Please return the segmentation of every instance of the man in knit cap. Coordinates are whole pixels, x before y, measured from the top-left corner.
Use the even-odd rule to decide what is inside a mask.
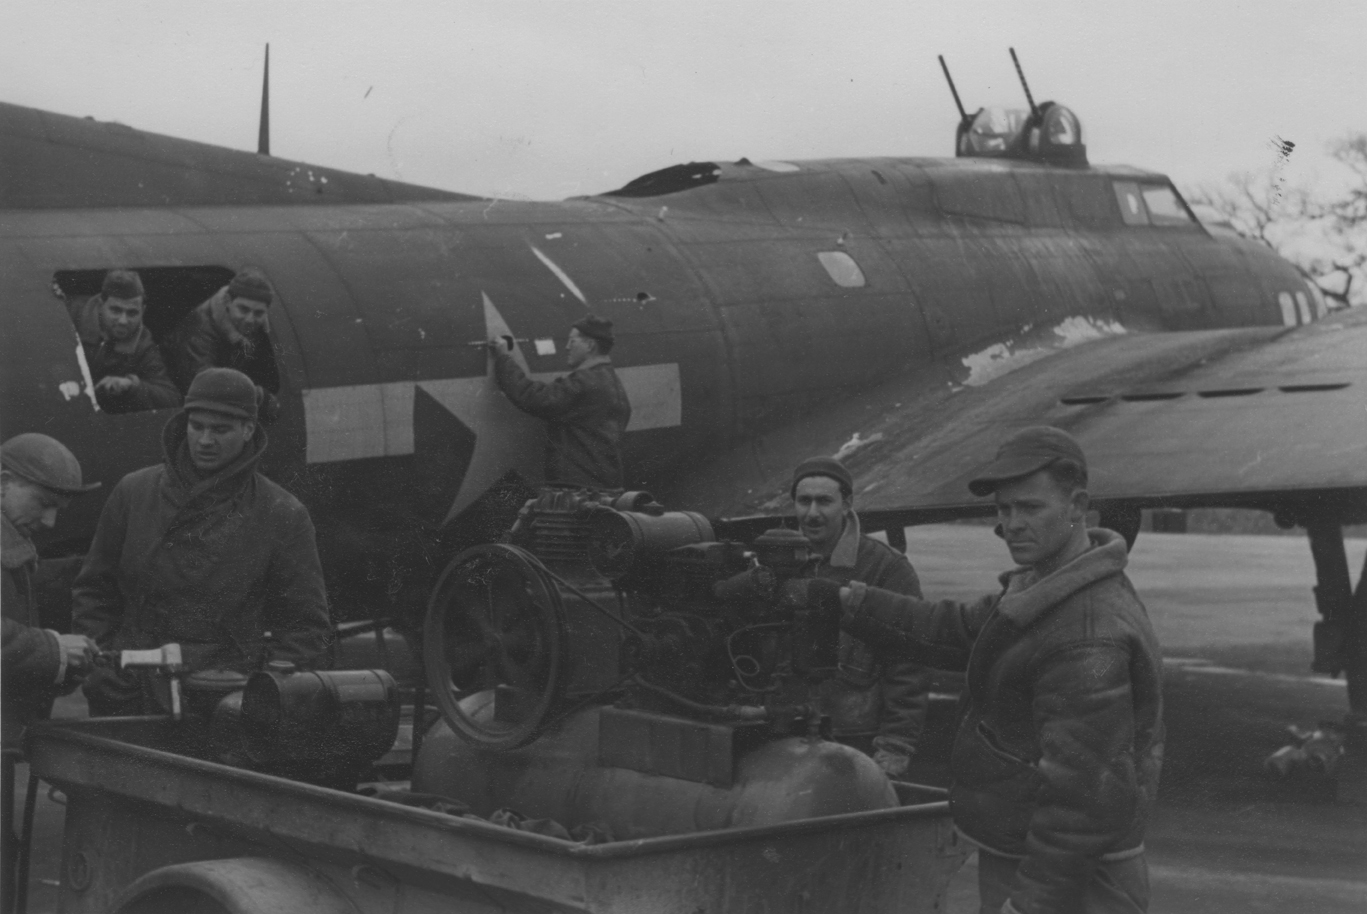
[[[169,408],[180,405],[181,396],[164,365],[159,348],[143,323],[144,291],[140,276],[132,270],[109,270],[104,277],[100,293],[84,301],[72,301],[68,306],[79,336],[94,386],[97,401],[103,410],[113,413]]]
[[[1127,547],[1119,533],[1086,525],[1088,465],[1079,443],[1060,429],[1034,425],[1011,435],[968,485],[972,494],[995,498],[1000,535],[1018,567],[1000,576],[1001,589],[974,602],[921,600],[858,583],[811,580],[787,582],[785,598],[838,623],[842,630],[865,640],[886,658],[919,659],[943,668],[967,670],[951,761],[950,807],[957,830],[978,847],[980,906],[982,914],[1139,914],[1147,909],[1150,892],[1143,839],[1157,790],[1164,745],[1161,654],[1144,607],[1125,574]]]
[[[74,455],[58,441],[42,434],[25,432],[0,444],[0,607],[3,612],[3,647],[0,653],[0,749],[4,750],[0,766],[0,855],[4,866],[0,876],[0,911],[9,912],[13,905],[18,844],[13,830],[14,766],[21,757],[23,732],[31,722],[48,717],[54,697],[74,686],[80,674],[89,669],[97,649],[93,641],[83,635],[63,634],[45,624],[36,596],[35,578],[40,568],[32,536],[55,525],[57,513],[75,496],[98,487],[99,483],[83,484],[81,468]]]
[[[831,717],[834,737],[872,752],[875,760],[889,777],[901,777],[906,771],[923,729],[928,704],[930,671],[917,663],[879,660],[867,644],[844,631],[838,636],[838,673],[818,686],[818,702]],[[814,575],[843,584],[855,581],[919,599],[921,591],[917,576],[907,557],[885,544],[862,534],[854,507],[852,475],[840,461],[829,457],[816,457],[804,461],[794,470],[790,491],[799,528],[821,559]]]
[[[243,372],[263,393],[260,419],[269,422],[277,415],[280,375],[270,331],[268,311],[274,296],[272,287],[262,272],[254,267],[245,267],[239,271],[228,284],[187,314],[170,336],[165,347],[173,379],[180,389],[187,390],[195,376],[208,367],[227,367]]]
[[[266,432],[258,422],[258,389],[245,374],[230,368],[207,368],[192,379],[183,409],[170,419],[163,432],[164,462],[130,473],[115,486],[102,512],[92,543],[74,587],[74,628],[110,650],[146,649],[177,641],[189,669],[255,671],[271,660],[288,660],[303,668],[319,665],[330,639],[329,612],[312,522],[304,505],[256,468],[267,445]],[[85,691],[95,715],[158,713],[162,710],[149,678],[103,668],[86,680]]]
[[[548,434],[545,452],[545,482],[605,489],[622,489],[624,481],[620,442],[631,416],[631,406],[608,356],[615,342],[611,321],[590,315],[572,325],[566,345],[570,373],[547,383],[531,380],[512,356],[511,342],[495,337],[489,344],[494,356],[495,375],[502,390],[520,410],[546,421]]]

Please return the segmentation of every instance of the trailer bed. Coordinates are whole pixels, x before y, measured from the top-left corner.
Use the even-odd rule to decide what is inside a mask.
[[[899,784],[904,805],[891,809],[817,818],[775,825],[585,845],[235,768],[169,751],[177,745],[174,725],[164,718],[108,718],[42,724],[29,737],[32,771],[65,791],[68,801],[59,911],[112,912],[131,883],[158,868],[204,860],[269,859],[297,867],[338,895],[361,911],[580,912],[603,914],[750,912],[932,912],[942,910],[947,883],[968,851],[952,830],[942,789]]]

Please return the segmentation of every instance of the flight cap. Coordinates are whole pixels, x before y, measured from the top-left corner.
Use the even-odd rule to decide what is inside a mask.
[[[193,378],[186,395],[183,411],[204,410],[237,418],[253,420],[258,419],[258,388],[247,375],[234,369],[223,367],[212,367],[203,370]]]
[[[273,290],[269,282],[261,271],[254,267],[244,267],[233,277],[228,286],[228,293],[230,298],[242,298],[263,303],[267,305],[271,304],[273,300]]]
[[[616,341],[612,330],[614,322],[591,314],[572,324],[573,328],[578,330],[582,336],[588,337],[611,345]]]
[[[832,457],[819,456],[806,459],[800,463],[794,471],[790,488],[790,496],[795,497],[796,487],[802,479],[813,476],[825,476],[837,481],[845,498],[853,497],[853,479],[850,473],[840,461]]]
[[[100,481],[83,485],[81,467],[73,453],[64,445],[52,437],[39,433],[23,433],[10,438],[0,446],[0,464],[4,469],[26,480],[63,495],[77,495],[100,487]]]
[[[123,269],[117,269],[106,272],[102,282],[101,295],[106,298],[114,298],[122,300],[133,300],[144,296],[144,289],[139,274],[135,271]]]
[[[1023,478],[1047,467],[1061,459],[1073,460],[1086,470],[1086,459],[1078,442],[1069,434],[1059,429],[1047,426],[1031,426],[1018,431],[1000,446],[993,461],[983,468],[967,485],[975,496],[988,496],[1002,483]]]

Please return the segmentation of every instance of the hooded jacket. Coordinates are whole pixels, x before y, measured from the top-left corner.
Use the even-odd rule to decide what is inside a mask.
[[[136,376],[140,383],[119,395],[104,390],[97,390],[96,395],[101,408],[112,413],[119,413],[175,407],[180,405],[181,397],[164,364],[159,349],[145,325],[139,325],[137,334],[127,341],[117,341],[105,335],[100,322],[100,309],[104,300],[98,293],[71,311],[93,382],[109,376]]]
[[[547,482],[572,484],[607,489],[621,489],[625,483],[619,442],[631,418],[631,405],[610,360],[605,355],[589,359],[568,374],[548,383],[531,380],[510,354],[494,349],[497,383],[520,410],[547,422],[548,434],[545,451],[545,478]]]
[[[24,729],[35,720],[45,718],[65,676],[65,657],[55,632],[42,628],[35,598],[33,577],[37,566],[37,553],[32,542],[0,514],[0,608],[3,612],[3,628],[0,649],[0,668],[3,672],[3,687],[0,691],[0,747],[6,750],[18,749]]]
[[[1021,860],[1010,902],[1022,914],[1076,911],[1097,863],[1142,853],[1144,833],[1156,794],[1164,744],[1160,651],[1146,612],[1123,571],[1128,559],[1123,538],[1107,529],[1089,530],[1091,548],[1041,580],[1024,567],[1002,575],[1003,591],[970,604],[918,601],[853,584],[842,622],[847,631],[897,656],[967,670],[952,758],[951,809],[956,825],[969,839],[995,853]]]
[[[255,469],[268,441],[261,425],[241,455],[226,467],[202,481],[192,468],[186,438],[186,415],[182,412],[171,418],[162,435],[166,462],[130,473],[115,486],[103,508],[89,552],[74,585],[73,627],[108,649],[143,649],[179,641],[190,669],[221,668],[249,672],[274,659],[289,660],[301,667],[315,667],[331,638],[329,612],[312,523],[306,508],[292,495]]]
[[[275,352],[268,325],[251,337],[244,336],[233,325],[228,315],[228,287],[224,286],[208,299],[187,313],[167,340],[165,350],[169,359],[172,378],[180,390],[188,390],[189,384],[198,373],[207,367],[227,367],[241,371],[268,394],[275,395],[280,391],[281,381]]]
[[[821,684],[820,695],[832,719],[835,736],[875,734],[875,748],[894,748],[908,754],[916,749],[924,724],[928,701],[930,671],[919,664],[896,659],[879,659],[868,645],[846,631],[841,633],[838,651],[839,674]],[[830,556],[817,567],[814,575],[844,584],[855,582],[916,598],[922,597],[918,577],[907,558],[887,545],[862,534],[857,515],[849,513],[845,527]]]

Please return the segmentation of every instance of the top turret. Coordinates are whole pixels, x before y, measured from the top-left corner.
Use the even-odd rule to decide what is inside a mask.
[[[943,57],[939,59],[961,117],[956,133],[955,153],[957,157],[1011,158],[1069,167],[1089,167],[1080,122],[1070,109],[1049,100],[1036,106],[1013,48],[1010,52],[1029,105],[1027,109],[995,107],[980,108],[971,115],[964,109]]]

